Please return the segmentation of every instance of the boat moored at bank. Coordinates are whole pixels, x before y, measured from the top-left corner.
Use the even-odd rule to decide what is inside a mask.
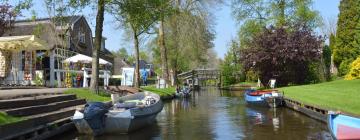
[[[282,105],[283,103],[283,97],[281,93],[280,95],[280,92],[276,90],[256,90],[250,89],[245,91],[245,101],[250,105],[264,106],[273,107],[278,107]]]
[[[360,138],[360,118],[357,118],[341,114],[337,114],[333,112],[330,112],[328,116],[328,126],[329,130],[334,138],[338,140],[359,140]]]
[[[89,108],[85,108],[84,112],[76,111],[73,117],[73,121],[79,133],[84,134],[100,135],[104,133],[128,133],[136,130],[151,124],[156,121],[156,116],[163,108],[163,104],[161,100],[159,95],[149,92],[141,92],[119,98],[112,107],[108,108],[98,103],[93,103],[86,106]]]

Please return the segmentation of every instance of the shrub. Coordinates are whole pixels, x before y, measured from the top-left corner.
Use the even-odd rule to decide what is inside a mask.
[[[258,72],[257,72],[253,70],[250,70],[246,72],[246,81],[249,82],[256,82],[258,80],[259,76]]]
[[[338,72],[339,76],[342,76],[348,73],[349,72],[351,63],[353,60],[349,59],[345,60],[343,60],[340,65],[339,68],[339,74]]]
[[[345,77],[346,80],[360,79],[360,57],[359,57],[354,61],[352,62],[350,66],[350,70]]]

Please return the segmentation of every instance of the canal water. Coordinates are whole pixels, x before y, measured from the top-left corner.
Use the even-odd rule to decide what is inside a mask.
[[[68,139],[91,140],[145,140],[149,139],[158,140],[162,139],[167,140],[210,140],[214,139],[225,140],[241,139],[268,140],[297,140],[312,139],[316,140],[320,139],[330,139],[326,124],[310,118],[292,110],[285,108],[274,109],[248,106],[244,101],[243,92],[238,91],[236,92],[222,91],[215,88],[204,88],[199,91],[195,92],[190,99],[177,99],[170,101],[164,103],[163,111],[158,114],[157,118],[157,122],[150,126],[127,135],[106,135],[94,138],[89,136],[80,135],[75,132],[69,132],[56,138],[63,140]]]

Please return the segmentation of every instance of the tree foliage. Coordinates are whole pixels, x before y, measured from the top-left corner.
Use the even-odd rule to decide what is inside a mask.
[[[344,75],[348,72],[349,68],[349,64],[360,55],[360,13],[359,15],[360,7],[360,2],[355,0],[344,0],[340,2],[340,4],[339,8],[340,12],[338,18],[336,37],[336,44],[332,52],[334,63],[339,69],[339,75]]]
[[[2,36],[7,30],[11,29],[13,25],[16,18],[16,17],[21,16],[21,11],[24,10],[29,9],[32,5],[32,0],[20,0],[18,3],[18,4],[13,5],[9,4],[7,0],[3,0],[1,1],[0,2],[0,36]]]
[[[140,87],[140,83],[139,60],[139,37],[143,34],[148,32],[155,24],[155,22],[159,20],[160,15],[160,8],[163,1],[161,0],[148,0],[144,1],[140,0],[112,0],[109,10],[116,19],[118,21],[125,27],[130,29],[132,33],[133,41],[134,39],[135,61],[135,74],[134,87]]]
[[[302,26],[306,26],[314,29],[322,24],[319,12],[311,8],[313,0],[232,0],[232,12],[236,20],[241,24],[240,29],[238,34],[239,36],[240,43],[242,47],[251,47],[251,44],[249,44],[256,35],[256,33],[261,32],[262,28],[270,25],[277,25],[278,27],[285,26],[292,26],[301,24]]]
[[[348,80],[360,79],[360,58],[359,56],[356,60],[351,63],[351,67],[349,72],[346,74],[345,79]]]
[[[259,72],[260,77],[265,86],[267,81],[272,78],[276,78],[279,85],[286,85],[290,83],[295,84],[302,84],[307,82],[307,77],[310,72],[309,69],[309,64],[313,61],[317,61],[321,58],[322,42],[322,38],[312,34],[313,32],[311,29],[303,26],[296,26],[290,27],[294,30],[289,31],[282,27],[276,27],[272,26],[268,28],[266,28],[252,41],[253,47],[249,48],[245,48],[241,51],[243,55],[241,59],[244,63],[246,70],[252,69]]]
[[[222,80],[223,86],[227,86],[229,85],[237,83],[235,82],[240,82],[239,76],[241,68],[241,65],[239,64],[240,54],[240,47],[238,43],[234,40],[232,40],[230,46],[227,53],[224,58],[224,60],[221,64],[220,66],[221,70]]]
[[[13,24],[15,19],[16,15],[15,11],[13,10],[11,5],[7,4],[3,4],[5,5],[0,5],[0,36],[2,36],[5,32],[7,30],[12,27]]]
[[[325,67],[324,72],[326,80],[329,81],[331,78],[330,70],[331,64],[331,50],[330,46],[326,45],[323,48],[322,54],[323,54],[322,58],[323,58],[324,65]]]
[[[165,36],[164,36],[167,52],[169,70],[172,71],[172,75],[175,82],[174,84],[177,84],[177,74],[188,70],[207,66],[207,61],[210,56],[214,57],[211,51],[211,49],[213,46],[212,40],[214,39],[214,33],[212,25],[212,21],[210,19],[210,11],[206,7],[212,4],[214,0],[204,1],[190,0],[186,1],[180,0],[175,0],[173,7],[173,13],[165,17],[163,27]],[[161,52],[159,47],[156,41],[152,41],[150,46],[151,46],[153,51],[154,57],[154,63],[158,65],[162,64],[162,60],[160,56]],[[157,70],[158,74],[162,74],[161,70]],[[156,36],[155,40],[158,40],[160,36]]]
[[[122,48],[124,47],[121,48],[116,51],[112,51],[112,53],[114,56],[126,59],[130,56],[129,55],[126,49],[127,48]]]

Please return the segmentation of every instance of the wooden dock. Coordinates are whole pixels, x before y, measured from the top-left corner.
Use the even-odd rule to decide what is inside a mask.
[[[305,104],[298,101],[297,101],[287,98],[284,97],[285,106],[289,108],[302,113],[310,117],[325,123],[327,123],[327,118],[328,110],[318,107],[310,105]]]

